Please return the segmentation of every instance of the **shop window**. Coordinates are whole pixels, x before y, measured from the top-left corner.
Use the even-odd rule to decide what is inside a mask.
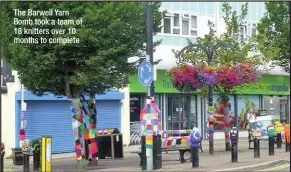
[[[130,98],[130,122],[133,122],[140,121],[140,117],[141,103],[141,96],[139,95],[131,95]]]
[[[281,122],[287,122],[288,120],[288,98],[286,97],[280,97],[280,118]]]
[[[222,106],[220,104],[220,97],[216,95],[214,95],[213,98],[213,107],[217,110],[215,111],[220,112],[215,114],[215,117],[218,122],[214,127],[214,131],[215,130],[221,131],[224,130],[224,115],[222,113]],[[230,105],[231,124],[233,127],[235,123],[234,108],[234,96],[230,96],[229,98],[230,98],[229,102],[228,102]],[[208,109],[208,100],[207,100],[205,109]]]
[[[276,96],[263,96],[263,110],[266,110],[267,111],[267,115],[271,115],[272,116],[276,119],[280,119],[280,97]]]
[[[254,114],[260,110],[260,96],[237,96],[237,108],[238,118],[237,116],[238,124],[238,128],[241,130],[247,130],[249,126],[248,125],[248,121],[247,117],[252,113],[254,113]]]

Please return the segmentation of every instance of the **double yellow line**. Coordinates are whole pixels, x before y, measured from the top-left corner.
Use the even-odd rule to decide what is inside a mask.
[[[286,168],[290,166],[290,164],[284,164],[282,165],[276,166],[272,168],[262,169],[264,170],[257,170],[260,171],[274,171]]]

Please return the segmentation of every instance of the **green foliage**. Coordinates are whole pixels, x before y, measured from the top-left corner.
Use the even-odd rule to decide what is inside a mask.
[[[31,141],[31,151],[36,153],[40,153],[41,147],[41,143],[40,139],[35,139]]]
[[[136,64],[127,64],[127,58],[141,55],[145,49],[144,45],[146,41],[146,11],[145,4],[141,2],[24,2],[3,2],[2,7],[2,34],[4,49],[4,57],[7,62],[11,64],[13,69],[17,71],[20,80],[26,88],[36,93],[50,92],[59,95],[65,95],[69,97],[78,97],[84,92],[101,94],[113,88],[120,88],[125,87],[129,83],[128,78],[136,69]],[[32,19],[36,18],[41,19],[55,19],[57,18],[74,20],[83,18],[83,25],[79,26],[37,26],[40,29],[45,28],[64,28],[75,27],[77,32],[74,36],[80,38],[80,44],[13,44],[14,30],[13,22],[14,14],[13,8],[23,10],[31,9],[36,10],[44,10],[53,9],[66,10],[70,12],[70,16],[56,17],[58,16],[40,17],[29,17]],[[154,36],[159,29],[162,18],[162,13],[158,11],[161,3],[154,3],[154,27],[153,25]],[[49,38],[58,36],[49,34],[40,36]],[[27,38],[31,35],[21,35],[17,37]],[[24,26],[27,28],[32,28],[36,26]],[[17,17],[21,20],[28,17]],[[61,37],[69,37],[69,35],[65,34]]]
[[[230,64],[239,63],[250,62],[257,65],[263,64],[263,61],[260,56],[254,55],[250,58],[249,54],[252,50],[255,40],[251,39],[246,41],[241,33],[240,29],[240,25],[244,23],[247,15],[248,9],[248,3],[244,4],[241,8],[241,12],[233,11],[231,7],[228,3],[223,3],[222,9],[225,14],[223,18],[226,25],[226,31],[221,35],[217,35],[215,30],[215,26],[212,22],[208,22],[209,29],[209,33],[202,38],[198,37],[195,43],[188,39],[188,45],[181,51],[173,51],[178,62],[178,65],[193,64],[191,65],[200,66],[206,64],[211,68],[219,68],[225,66],[229,66]],[[221,95],[223,99],[227,100],[230,94],[234,93],[234,90],[229,90],[219,87],[215,87],[215,91]],[[197,93],[204,96],[207,95],[208,90],[208,89],[197,90]]]
[[[265,4],[267,12],[258,25],[258,30],[259,34],[257,36],[258,44],[258,48],[260,52],[264,55],[266,59],[274,59],[278,64],[284,68],[286,72],[290,73],[290,53],[289,49],[290,43],[290,30],[289,17],[290,15],[288,5],[289,2],[266,2]]]
[[[178,65],[181,65],[190,63],[196,65],[208,64],[209,66],[218,67],[221,65],[227,65],[235,63],[241,63],[246,61],[250,61],[256,64],[261,64],[259,57],[248,58],[248,55],[251,50],[253,44],[253,40],[248,40],[247,43],[240,33],[240,26],[245,20],[247,14],[248,8],[248,3],[244,4],[241,8],[241,12],[238,16],[238,11],[233,11],[231,7],[228,3],[224,3],[222,9],[225,14],[224,16],[224,20],[226,24],[226,31],[222,35],[218,36],[216,35],[215,26],[212,22],[208,22],[209,29],[209,33],[203,38],[197,38],[197,41],[194,43],[188,40],[189,44],[183,54],[178,51],[173,51],[178,59]]]

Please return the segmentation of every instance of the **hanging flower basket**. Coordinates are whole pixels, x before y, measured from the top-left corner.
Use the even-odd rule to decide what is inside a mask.
[[[185,92],[192,92],[207,86],[218,86],[222,87],[226,90],[230,90],[236,86],[240,86],[247,83],[253,83],[259,81],[261,77],[260,73],[256,70],[255,66],[250,63],[246,62],[246,63],[227,66],[223,66],[216,68],[209,68],[205,65],[197,67],[198,66],[192,66],[186,65],[173,68],[169,71],[169,75],[171,76],[174,87],[180,91]],[[225,97],[227,95],[220,95],[221,97]]]

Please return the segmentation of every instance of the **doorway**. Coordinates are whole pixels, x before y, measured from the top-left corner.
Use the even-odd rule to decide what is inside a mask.
[[[189,95],[169,95],[168,98],[168,120],[167,129],[170,130],[178,130],[189,129],[191,128],[192,120],[190,111],[191,105],[191,96]]]

